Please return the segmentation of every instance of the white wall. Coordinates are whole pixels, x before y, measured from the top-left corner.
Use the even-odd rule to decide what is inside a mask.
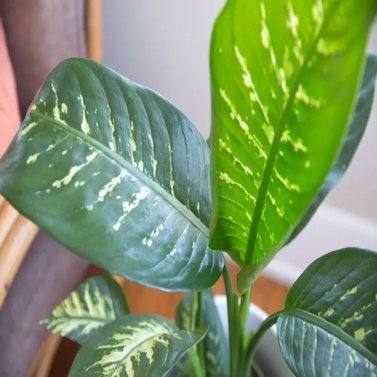
[[[335,190],[330,195],[328,199],[328,203],[366,217],[373,221],[377,221],[377,127],[377,93],[374,99],[374,104],[370,120],[365,134],[349,170]],[[369,45],[369,50],[377,54],[377,21]]]
[[[158,0],[110,0],[103,2],[104,12],[104,59],[105,63],[129,78],[152,88],[172,101],[190,117],[206,138],[209,134],[210,118],[210,105],[208,59],[208,49],[212,24],[224,1],[220,0]],[[283,263],[292,272],[287,272],[285,279],[289,281],[313,259],[331,247],[341,247],[350,244],[377,248],[377,176],[376,172],[377,154],[377,100],[375,100],[373,115],[357,155],[344,179],[328,198],[324,207],[298,241],[279,256],[277,263]],[[371,49],[377,52],[377,27],[371,42]],[[282,269],[283,265],[275,265],[269,270]],[[302,250],[306,245],[311,245],[308,250]]]
[[[210,108],[208,52],[212,24],[224,1],[220,0],[137,0],[108,0],[103,2],[104,20],[104,62],[127,77],[151,88],[163,95],[173,102],[188,115],[206,137],[209,136],[210,118]]]

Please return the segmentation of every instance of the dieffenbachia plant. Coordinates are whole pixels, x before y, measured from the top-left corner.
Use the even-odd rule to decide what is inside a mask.
[[[93,278],[82,285],[61,303],[44,322],[48,328],[82,344],[69,376],[163,376],[176,364],[176,375],[203,377],[248,377],[258,341],[272,324],[277,323],[277,335],[282,353],[292,371],[298,376],[377,376],[377,324],[376,320],[377,276],[376,252],[353,249],[333,252],[314,262],[290,290],[284,310],[269,317],[254,335],[244,333],[252,287],[255,279],[283,245],[293,240],[309,220],[323,199],[345,172],[360,141],[370,113],[377,69],[377,57],[364,55],[368,34],[377,10],[376,0],[264,0],[228,0],[213,29],[210,58],[213,109],[210,148],[188,118],[172,104],[151,90],[133,83],[100,64],[82,59],[68,59],[51,72],[30,108],[20,131],[0,163],[0,192],[20,211],[76,254],[111,272],[142,284],[168,290],[191,292],[184,298],[177,311],[176,324],[158,316],[131,314],[121,288],[110,278]],[[209,289],[223,274],[228,303],[229,345],[224,342],[225,336]],[[227,267],[224,263],[224,251],[238,264],[240,271],[237,277],[239,296],[233,288]]]

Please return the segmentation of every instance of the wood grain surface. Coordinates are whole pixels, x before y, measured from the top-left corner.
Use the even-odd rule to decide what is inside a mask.
[[[102,61],[103,55],[103,33],[102,10],[102,0],[85,0],[85,18],[86,40],[87,52],[88,58],[98,61]]]
[[[1,309],[7,295],[9,289],[12,284],[17,272],[23,261],[28,251],[30,246],[36,235],[38,230],[35,224],[32,223],[22,216],[7,202],[0,196],[0,309]]]

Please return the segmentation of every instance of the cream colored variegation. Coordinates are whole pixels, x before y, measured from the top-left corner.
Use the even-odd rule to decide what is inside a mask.
[[[100,346],[99,350],[104,351],[103,356],[86,370],[89,370],[96,366],[100,366],[102,371],[103,375],[107,376],[120,375],[124,369],[129,377],[135,376],[133,362],[140,363],[143,354],[150,364],[154,362],[154,350],[158,344],[167,347],[170,345],[169,336],[181,339],[180,335],[175,331],[164,324],[153,320],[140,322],[137,326],[126,326],[120,329],[118,333],[113,334],[111,340],[111,344]]]
[[[322,185],[324,179],[332,166],[346,130],[358,87],[365,56],[364,47],[367,41],[367,31],[376,8],[375,1],[301,0],[229,0],[215,23],[211,46],[211,76],[213,109],[211,139],[213,204],[210,231],[210,248],[227,250],[240,267],[250,266],[250,270],[262,269],[283,245]]]
[[[377,307],[377,254],[368,250],[349,248],[330,253],[313,262],[294,284],[289,293],[285,304],[286,308],[278,320],[277,325],[278,339],[284,356],[294,373],[299,376],[338,376],[340,372],[342,376],[377,377],[377,346],[376,342],[377,328],[377,316],[375,315]]]
[[[72,292],[52,313],[53,319],[48,321],[47,328],[52,331],[65,336],[71,332],[80,329],[81,333],[88,334],[92,329],[101,327],[110,320],[115,319],[114,309],[110,298],[102,296],[98,290],[94,292],[97,302],[93,301],[89,292],[89,287],[86,282],[84,285],[85,292],[85,296],[81,297],[76,291]],[[67,316],[70,319],[67,321]]]
[[[202,293],[203,326],[204,325],[208,326],[208,331],[203,343],[203,355],[205,362],[206,377],[230,377],[229,358],[229,348],[228,344],[218,310],[216,306],[212,292],[208,290]],[[192,328],[192,318],[191,314],[192,300],[192,294],[187,294],[181,301],[176,312],[176,322],[178,327],[187,331]],[[190,350],[188,356],[189,359],[196,358],[193,356],[194,350]]]
[[[120,288],[114,280],[109,277],[98,277],[90,279],[82,284],[77,290],[73,292],[54,309],[50,317],[42,322],[46,325],[48,330],[77,341],[81,343],[97,330],[120,316],[128,313],[126,302]]]
[[[179,330],[173,323],[161,317],[154,315],[128,315],[107,325],[85,343],[77,356],[70,372],[69,377],[101,376],[105,377],[122,376],[134,377],[155,376],[163,376],[179,359],[188,349],[202,339],[207,330],[200,330],[191,333]]]
[[[172,104],[154,92],[122,77],[100,64],[82,59],[68,59],[52,71],[32,104],[15,141],[17,154],[10,153],[0,161],[0,191],[15,207],[73,252],[108,271],[139,283],[168,290],[187,291],[209,288],[219,278],[224,264],[223,255],[208,249],[208,228],[211,205],[209,175],[209,149],[207,143],[188,118]],[[25,181],[18,187],[18,178]],[[160,268],[167,262],[170,268]],[[10,162],[15,158],[19,163]]]
[[[341,367],[343,377],[362,376],[377,377],[377,367],[375,363],[376,357],[370,351],[365,354],[354,348],[347,341],[347,335],[342,338],[314,324],[293,316],[282,316],[279,323],[279,329],[280,335],[279,340],[284,357],[288,360],[292,357],[294,351],[295,359],[290,365],[295,375],[302,375],[303,370],[301,366],[306,365],[307,367],[305,376],[315,376],[319,375],[328,376],[335,376]],[[308,351],[308,347],[313,344],[313,339],[323,347]],[[322,357],[321,363],[317,362],[326,345],[327,357]]]

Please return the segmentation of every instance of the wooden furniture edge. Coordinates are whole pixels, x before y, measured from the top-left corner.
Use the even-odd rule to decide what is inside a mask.
[[[28,372],[27,377],[44,377],[48,376],[57,351],[62,341],[61,336],[57,334],[49,333],[46,337],[41,346]]]
[[[101,61],[103,57],[103,39],[102,34],[103,30],[102,17],[102,0],[85,0],[85,32],[88,58],[97,61]],[[58,335],[52,334],[48,334],[39,350],[29,371],[27,377],[46,377],[48,376],[57,351],[63,339]],[[1,298],[2,290],[0,293],[0,309],[2,303]],[[26,256],[27,251],[26,249],[25,254]]]
[[[4,198],[0,197],[0,310],[7,296],[8,291],[28,251],[30,246],[34,239],[38,231],[37,226],[18,213]]]
[[[85,25],[87,52],[88,58],[97,61],[101,61],[103,57],[103,39],[102,4],[102,0],[85,0]]]

